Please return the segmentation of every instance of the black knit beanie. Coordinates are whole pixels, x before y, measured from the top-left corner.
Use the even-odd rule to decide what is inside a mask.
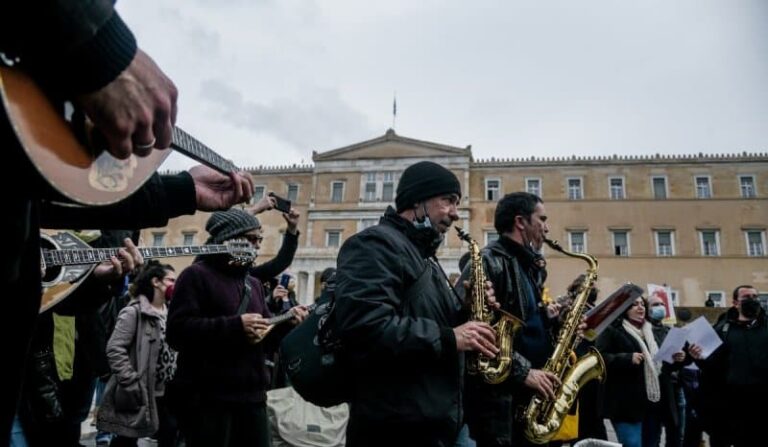
[[[403,173],[399,181],[396,198],[396,207],[398,213],[412,207],[414,204],[439,195],[449,193],[454,193],[461,197],[461,187],[458,179],[453,173],[444,167],[436,163],[427,161],[422,161],[408,167]]]
[[[255,229],[261,228],[261,224],[257,218],[248,212],[235,208],[227,210],[214,212],[208,220],[205,229],[211,235],[206,243],[212,243],[219,244],[227,240]]]

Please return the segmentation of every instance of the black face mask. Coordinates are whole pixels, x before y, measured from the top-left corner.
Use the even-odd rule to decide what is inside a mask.
[[[754,319],[758,316],[760,309],[760,302],[756,299],[746,299],[741,301],[740,306],[742,315],[749,320]]]

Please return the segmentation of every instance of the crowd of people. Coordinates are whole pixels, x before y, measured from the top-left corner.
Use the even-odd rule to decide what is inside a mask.
[[[136,193],[112,205],[71,207],[28,162],[13,127],[3,118],[0,135],[10,166],[28,180],[22,189],[3,176],[4,190],[17,192],[6,197],[3,229],[7,239],[0,275],[6,297],[0,332],[7,368],[0,389],[0,424],[13,446],[79,445],[81,427],[97,394],[99,445],[136,445],[139,438],[153,436],[160,446],[270,446],[266,390],[290,385],[275,349],[284,335],[307,317],[308,309],[295,300],[295,281],[277,279],[289,268],[297,248],[299,215],[294,209],[282,214],[287,226],[279,254],[265,263],[237,262],[225,254],[198,257],[182,272],[157,262],[146,262],[137,248],[138,229],[165,225],[171,217],[202,211],[213,212],[207,222],[208,245],[245,240],[257,251],[264,237],[257,215],[276,206],[269,195],[252,207],[234,207],[251,200],[253,181],[244,171],[223,175],[201,165],[176,175],[153,175]],[[545,206],[540,197],[522,192],[507,194],[497,204],[493,221],[500,238],[481,250],[488,282],[481,287],[489,307],[514,315],[525,324],[516,334],[508,379],[494,386],[466,372],[466,355],[496,358],[501,340],[491,324],[468,317],[471,265],[465,265],[460,280],[451,283],[436,254],[458,214],[463,194],[456,174],[438,164],[423,160],[406,168],[399,181],[395,201],[376,224],[347,239],[338,254],[338,270],[323,272],[324,283],[335,283],[335,332],[341,341],[343,362],[351,371],[347,446],[435,445],[532,446],[525,433],[524,410],[534,396],[550,401],[557,398],[564,379],[546,368],[569,306],[545,301],[546,261],[541,251],[548,228]],[[723,345],[706,357],[699,345],[687,345],[668,363],[655,360],[667,332],[663,304],[653,297],[640,297],[593,343],[606,362],[606,381],[585,386],[579,399],[580,433],[575,438],[605,439],[604,417],[610,421],[620,442],[629,447],[658,446],[663,432],[667,446],[698,446],[707,431],[712,447],[761,445],[760,411],[748,411],[768,398],[768,324],[754,287],[742,284],[733,291],[733,305],[714,325]],[[119,160],[170,147],[178,93],[173,83],[141,48],[109,0],[96,0],[72,6],[67,2],[13,2],[6,8],[0,41],[3,62],[27,73],[58,101],[70,101],[87,115],[106,140],[106,150]],[[41,291],[40,228],[70,229],[95,246],[124,248],[98,267],[68,299],[39,315]],[[276,326],[270,316],[290,312],[292,324]]]

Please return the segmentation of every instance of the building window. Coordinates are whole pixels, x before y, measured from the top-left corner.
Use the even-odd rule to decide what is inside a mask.
[[[756,257],[765,256],[765,244],[766,244],[764,231],[747,231],[745,234],[747,246],[747,252],[748,256]]]
[[[586,253],[586,233],[582,231],[568,231],[570,251],[577,253]]]
[[[330,230],[326,232],[326,247],[330,247],[339,248],[341,241],[341,230]]]
[[[710,176],[695,176],[696,192],[696,197],[700,199],[708,199],[712,197],[712,193],[710,180]]]
[[[660,176],[656,176],[651,179],[652,182],[653,196],[655,200],[663,200],[667,199],[668,194],[667,189],[667,181],[666,177]]]
[[[499,239],[499,234],[495,231],[486,231],[485,234],[485,245],[487,245],[496,241]]]
[[[500,179],[485,179],[486,187],[486,201],[498,201],[500,197],[501,182]]]
[[[568,192],[568,200],[579,200],[583,199],[583,195],[582,180],[581,178],[567,178]]]
[[[183,245],[187,246],[194,245],[195,241],[194,242],[195,232],[184,232],[183,235]]]
[[[255,185],[253,190],[252,203],[253,204],[254,204],[263,199],[265,195],[266,187],[263,185]]]
[[[525,183],[526,181],[526,191],[531,194],[533,194],[539,197],[542,197],[541,180],[540,178],[526,178]]]
[[[374,218],[375,219],[361,219],[358,224],[358,231],[368,228],[377,224],[379,220]]]
[[[397,173],[392,170],[387,172],[367,172],[364,177],[361,189],[362,193],[362,201],[369,202],[381,201],[390,202],[394,201],[397,179]]]
[[[673,305],[677,306],[678,304],[679,306],[679,293],[678,291],[674,289],[670,289],[670,296],[672,300]]]
[[[152,233],[153,237],[153,241],[152,245],[155,247],[161,247],[165,246],[165,233],[163,232],[154,232],[156,233]]]
[[[614,252],[614,256],[629,256],[629,236],[628,231],[620,230],[612,231]]]
[[[705,306],[709,302],[713,302],[715,307],[726,307],[726,303],[724,298],[725,294],[723,291],[705,291]]]
[[[299,185],[297,184],[288,184],[287,200],[291,200],[290,201],[295,203],[296,202],[298,197]]]
[[[610,177],[609,180],[610,198],[613,200],[621,200],[625,199],[625,194],[624,177]]]
[[[671,231],[655,231],[656,248],[656,252],[657,256],[674,256],[674,233]]]
[[[720,256],[719,241],[719,230],[707,230],[705,231],[700,231],[701,249],[702,256]]]
[[[368,202],[372,202],[376,200],[376,183],[374,182],[365,182],[364,200]]]
[[[331,185],[331,202],[335,203],[339,203],[343,202],[344,190],[344,181],[334,181]]]
[[[755,181],[754,176],[748,176],[744,175],[739,177],[741,196],[743,198],[752,198],[756,197],[755,185]]]

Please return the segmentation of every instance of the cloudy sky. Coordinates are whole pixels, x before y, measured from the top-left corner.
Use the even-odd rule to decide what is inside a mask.
[[[475,158],[532,156],[768,151],[768,2],[761,0],[580,0],[184,0],[121,0],[116,6],[143,46],[180,88],[178,125],[242,167],[310,162],[312,150],[325,151],[382,135],[392,124],[393,95],[397,97],[396,131],[403,136],[463,147],[471,144]],[[192,163],[175,156],[167,167],[182,168]]]

